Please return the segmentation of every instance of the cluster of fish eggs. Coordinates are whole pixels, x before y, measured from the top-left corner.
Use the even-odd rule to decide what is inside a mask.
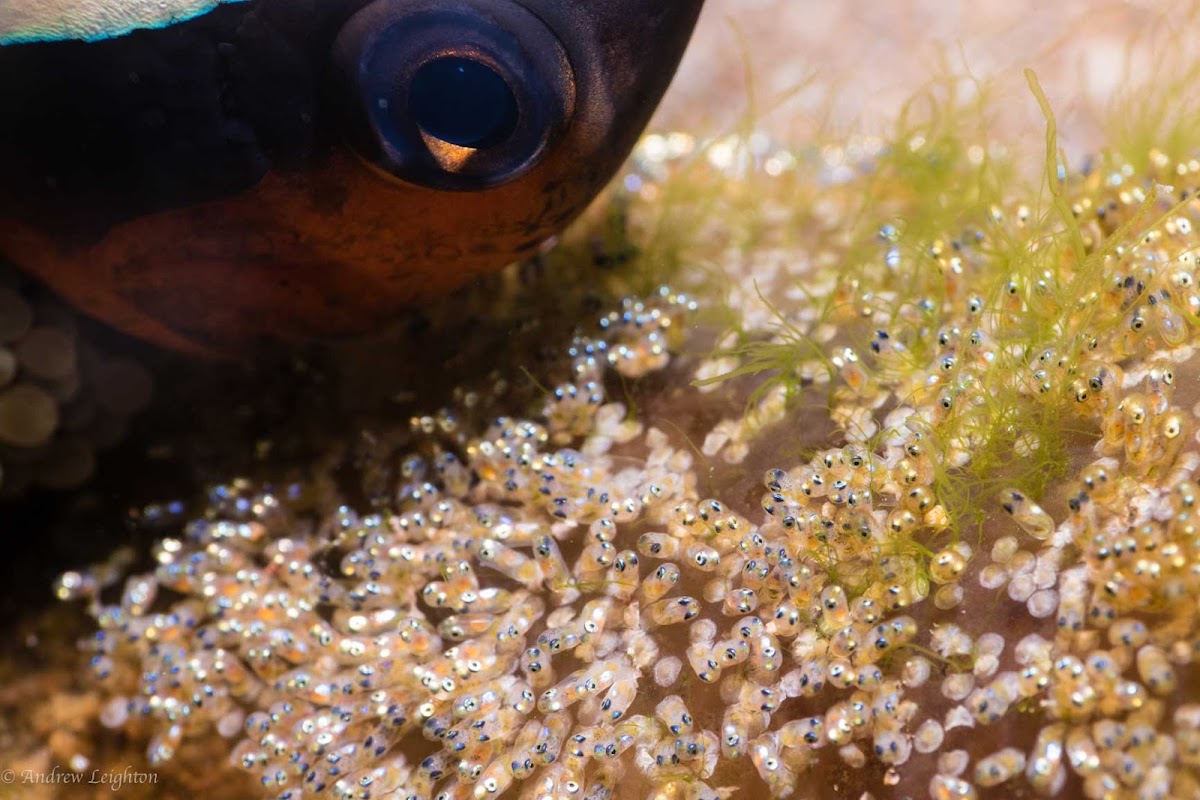
[[[883,229],[885,267],[903,266],[917,290],[909,294],[869,280],[869,270],[834,287],[842,322],[873,328],[869,346],[857,351],[831,336],[827,354],[809,373],[829,369],[834,417],[843,421],[858,463],[882,456],[875,484],[856,482],[830,458],[768,481],[767,511],[790,525],[826,530],[816,538],[839,572],[844,572],[850,531],[874,543],[900,532],[931,546],[949,528],[951,545],[931,554],[913,587],[938,584],[933,605],[946,612],[963,605],[967,579],[1024,607],[1027,615],[1005,626],[1020,632],[1008,663],[1003,660],[1005,637],[989,632],[937,653],[969,659],[969,672],[952,663],[939,693],[958,704],[919,724],[913,743],[929,731],[938,745],[952,728],[1016,724],[1021,711],[1037,711],[1043,722],[1030,743],[1015,748],[1009,736],[976,738],[1008,745],[988,754],[971,747],[943,752],[928,790],[934,798],[971,797],[1016,778],[1043,795],[1079,794],[1092,798],[1198,797],[1194,695],[1186,692],[1197,640],[1194,600],[1196,585],[1194,412],[1175,399],[1176,373],[1188,369],[1200,303],[1195,292],[1195,192],[1149,181],[1137,186],[1132,168],[1122,165],[1074,181],[1079,247],[1056,250],[1052,269],[1021,271],[996,286],[994,241],[981,229],[927,246],[919,256],[935,288],[922,295],[922,265],[901,247],[895,228]],[[994,501],[1037,546],[1028,550],[993,517],[981,530],[991,563],[970,565],[972,554],[940,505],[948,469],[962,470],[998,439],[1007,444],[1017,469],[1037,470],[1041,437],[1071,428],[1092,431],[1097,459],[1088,464],[1085,444],[1077,444],[1055,499],[1065,511],[1059,523],[1022,491],[1006,486]],[[1173,164],[1158,153],[1150,155],[1158,180],[1187,184],[1200,168],[1195,162]],[[1018,240],[1029,210],[992,210],[990,232]],[[986,619],[987,604],[975,599],[965,611]],[[1018,424],[1048,418],[1051,427]],[[820,511],[805,498],[824,498]],[[879,585],[873,575],[864,597]]]
[[[0,496],[16,497],[33,485],[56,489],[74,488],[84,483],[95,471],[95,452],[121,440],[129,418],[147,407],[153,390],[149,373],[132,359],[105,357],[77,339],[75,315],[55,301],[36,297],[14,270],[0,264]]]
[[[263,797],[564,798],[725,798],[737,789],[780,797],[824,791],[803,781],[805,772],[844,766],[865,777],[830,790],[969,798],[1030,788],[1039,794],[1141,799],[1200,796],[1200,706],[1184,693],[1196,647],[1197,550],[1192,415],[1175,396],[1195,325],[1192,209],[1118,168],[1072,182],[1081,249],[1062,248],[1054,269],[995,282],[988,237],[1019,236],[1029,212],[996,209],[977,231],[927,247],[901,290],[886,281],[910,255],[894,228],[882,231],[879,269],[828,282],[834,316],[817,321],[808,306],[788,321],[825,344],[825,353],[797,369],[814,387],[827,382],[842,442],[764,476],[763,515],[757,522],[700,491],[691,453],[608,397],[613,373],[630,380],[666,367],[696,304],[670,291],[624,304],[569,344],[570,375],[533,419],[500,418],[482,433],[464,430],[452,412],[412,420],[415,441],[392,512],[364,515],[345,508],[315,522],[292,510],[291,495],[238,482],[213,490],[206,514],[157,546],[155,572],[126,579],[116,605],[100,602],[100,589],[119,579],[113,570],[64,574],[59,595],[87,598],[100,632],[85,643],[96,679],[111,695],[101,722],[148,733],[150,761],[165,766],[188,738],[224,737],[236,764],[257,778]],[[948,503],[947,478],[1000,438],[1035,461],[1046,430],[1021,431],[1011,409],[1053,412],[1094,432],[1095,448],[1049,500],[1006,485],[981,499],[989,518],[974,538]],[[735,450],[737,462],[763,447],[762,403],[722,429],[706,455]],[[1158,168],[1182,181],[1198,169],[1158,161]],[[857,348],[841,331],[866,325],[870,342]],[[1145,207],[1153,224],[1122,228]]]

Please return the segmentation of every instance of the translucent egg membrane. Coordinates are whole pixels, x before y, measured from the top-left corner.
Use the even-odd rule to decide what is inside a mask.
[[[75,314],[57,302],[42,296],[10,267],[0,268],[0,497],[16,498],[34,486],[66,490],[83,485],[96,469],[96,453],[120,441],[129,418],[148,407],[153,392],[151,375],[133,359],[107,356],[79,339]]]

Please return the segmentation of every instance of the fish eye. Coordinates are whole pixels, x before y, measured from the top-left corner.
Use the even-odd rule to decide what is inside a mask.
[[[575,77],[562,41],[535,15],[516,3],[472,1],[451,4],[429,0],[375,0],[349,18],[333,43],[334,99],[341,104],[345,137],[359,152],[389,174],[409,183],[442,190],[469,191],[491,188],[515,180],[541,162],[568,127],[575,107]]]

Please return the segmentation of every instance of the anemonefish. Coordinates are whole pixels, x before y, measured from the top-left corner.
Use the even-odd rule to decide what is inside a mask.
[[[238,353],[264,340],[293,340],[369,331],[423,300],[530,254],[582,212],[622,163],[666,89],[696,22],[703,0],[8,0],[0,4],[0,256],[37,276],[77,307],[127,332],[173,348],[202,353]]]

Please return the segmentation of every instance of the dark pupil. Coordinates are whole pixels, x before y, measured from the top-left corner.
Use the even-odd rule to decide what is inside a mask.
[[[456,57],[442,57],[429,62],[418,69],[412,80],[409,97],[409,108],[412,118],[425,134],[454,145],[478,149],[500,144],[512,134],[516,126],[518,113],[515,96],[505,81],[491,68],[477,61]]]

